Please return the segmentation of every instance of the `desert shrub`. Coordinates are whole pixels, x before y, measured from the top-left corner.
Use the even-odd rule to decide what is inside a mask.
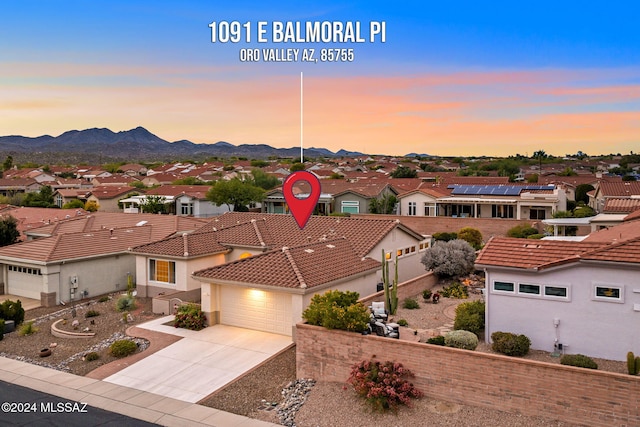
[[[638,375],[639,372],[640,374],[640,356],[636,357],[633,352],[629,351],[627,354],[627,366],[629,375]]]
[[[422,296],[425,301],[427,301],[431,299],[432,293],[431,289],[426,289],[422,291]]]
[[[428,344],[431,344],[443,346],[445,345],[445,337],[441,335],[437,335],[439,336],[429,338],[427,341]]]
[[[408,323],[406,319],[399,319],[396,323],[400,326],[404,326],[404,327],[408,326]]]
[[[37,332],[38,332],[39,328],[35,327],[32,321],[26,323],[23,323],[18,332],[19,336],[24,336],[31,335]]]
[[[454,322],[454,330],[462,330],[469,331],[477,335],[485,328],[485,303],[481,301],[470,301],[459,304],[456,308],[456,316]]]
[[[464,330],[455,330],[450,332],[449,332],[444,335],[445,346],[452,347],[469,350],[475,350],[478,344],[478,337],[472,332]]]
[[[357,394],[366,399],[373,409],[382,412],[390,409],[396,411],[400,404],[410,406],[412,398],[420,398],[424,394],[407,380],[414,376],[408,369],[404,368],[402,364],[390,361],[382,362],[371,360],[366,360],[352,366],[351,372],[347,382],[352,385]]]
[[[437,242],[431,247],[426,250],[421,260],[427,270],[431,270],[438,276],[452,277],[467,274],[473,271],[476,254],[474,249],[464,240],[457,239],[447,242]]]
[[[98,353],[96,352],[90,352],[85,355],[85,361],[89,362],[91,361],[98,360],[100,357]]]
[[[370,319],[370,312],[362,303],[358,302],[359,295],[357,292],[332,290],[322,294],[317,294],[313,296],[309,305],[303,312],[302,317],[310,324],[319,326],[323,326],[329,329],[336,329],[360,332],[364,331],[367,327]]]
[[[105,295],[99,298],[98,302],[103,303],[109,301],[109,296]]]
[[[110,352],[113,356],[118,358],[127,356],[132,354],[136,352],[137,348],[137,344],[133,341],[124,339],[125,340],[118,340],[111,344],[110,348]]]
[[[20,300],[14,301],[10,300],[6,300],[0,304],[0,318],[7,320],[13,320],[15,325],[19,325],[24,321],[25,311]]]
[[[419,304],[416,299],[410,298],[406,298],[403,302],[403,308],[408,309],[418,309],[420,308]]]
[[[531,235],[537,234],[538,230],[537,229],[525,224],[521,224],[513,227],[507,231],[507,236],[509,237],[522,238],[526,238]]]
[[[100,312],[99,312],[95,310],[88,310],[85,314],[85,318],[95,317],[100,315]]]
[[[444,297],[458,299],[464,299],[468,298],[468,288],[464,285],[459,282],[455,282],[447,287],[443,287],[440,294]]]
[[[174,325],[177,328],[184,328],[197,331],[204,329],[207,325],[206,316],[199,306],[195,304],[186,304],[179,307],[175,316]]]
[[[432,238],[436,241],[445,241],[445,242],[454,240],[458,238],[458,237],[457,233],[453,232],[435,232],[437,233],[433,233]]]
[[[567,365],[579,367],[593,369],[597,369],[597,364],[594,360],[587,356],[580,354],[566,354],[561,357],[560,364]]]
[[[135,309],[135,301],[134,297],[127,295],[123,295],[118,299],[116,303],[116,307],[118,311],[130,311],[134,309]]]
[[[502,332],[498,331],[491,334],[492,345],[492,349],[497,352],[510,356],[520,357],[526,355],[529,351],[531,343],[530,339],[526,336],[522,334],[518,335],[508,332]]]
[[[465,227],[458,231],[457,235],[458,239],[466,240],[474,249],[478,250],[482,248],[483,241],[483,237],[480,231],[477,229],[469,227]]]
[[[541,239],[546,236],[544,234],[536,233],[537,234],[532,234],[527,236],[527,239]]]

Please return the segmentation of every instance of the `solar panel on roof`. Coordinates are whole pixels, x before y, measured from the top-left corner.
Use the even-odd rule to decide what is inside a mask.
[[[452,195],[491,195],[514,196],[518,196],[522,191],[541,190],[552,190],[556,187],[553,185],[462,185],[452,184],[447,187],[452,190]]]

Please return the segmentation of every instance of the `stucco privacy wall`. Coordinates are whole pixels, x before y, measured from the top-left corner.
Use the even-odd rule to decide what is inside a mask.
[[[640,425],[640,377],[533,361],[413,342],[327,329],[298,323],[296,337],[297,377],[321,381],[345,383],[354,364],[374,357],[382,362],[388,360],[401,363],[416,375],[412,381],[427,397],[530,415],[545,415],[567,422],[603,427]]]

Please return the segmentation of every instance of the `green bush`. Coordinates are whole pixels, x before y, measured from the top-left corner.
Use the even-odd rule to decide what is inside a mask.
[[[124,339],[125,340],[118,340],[111,344],[110,348],[110,352],[113,356],[118,358],[125,357],[132,354],[136,352],[137,348],[137,344],[133,341]]]
[[[3,340],[4,334],[4,329],[5,323],[4,319],[0,319],[0,341]]]
[[[406,319],[399,319],[396,323],[400,326],[404,326],[404,327],[408,326],[408,323]]]
[[[174,326],[177,328],[184,328],[197,331],[204,329],[207,325],[207,320],[205,314],[197,304],[186,304],[179,307],[174,320]]]
[[[360,332],[364,331],[367,327],[370,319],[370,311],[362,303],[358,302],[359,295],[357,292],[332,290],[322,294],[317,294],[313,296],[309,305],[304,311],[302,315],[303,319],[312,325],[323,326],[328,329],[336,329]]]
[[[116,303],[116,307],[118,311],[130,311],[134,309],[135,309],[135,301],[134,297],[127,295],[123,295],[118,299]]]
[[[526,355],[529,351],[531,343],[530,339],[524,335],[518,335],[508,332],[498,332],[491,333],[492,349],[497,352],[510,356],[520,357]]]
[[[527,239],[541,239],[546,236],[544,234],[536,233],[537,234],[532,234],[527,236]]]
[[[436,241],[433,246],[424,251],[421,262],[425,266],[426,270],[432,270],[433,273],[441,277],[453,277],[465,275],[473,271],[476,257],[476,251],[468,242],[459,239],[448,241]]]
[[[454,282],[448,287],[443,287],[441,294],[444,297],[458,299],[464,299],[468,298],[468,288],[464,285],[459,282]]]
[[[426,289],[422,291],[422,296],[425,301],[429,301],[431,298],[432,294],[432,290],[430,289]]]
[[[462,330],[455,330],[445,334],[444,337],[445,345],[448,347],[452,347],[469,350],[475,350],[478,344],[478,337],[473,332]]]
[[[7,320],[13,320],[16,326],[20,324],[24,321],[25,311],[20,300],[14,301],[10,300],[6,300],[0,304],[0,318]]]
[[[22,324],[18,332],[19,336],[24,336],[31,335],[35,333],[39,330],[38,328],[34,326],[33,322],[28,322],[23,324]]]
[[[530,235],[537,234],[538,230],[526,224],[521,224],[523,225],[518,225],[508,230],[507,235],[509,237],[522,238],[526,238]]]
[[[443,346],[445,345],[445,337],[441,335],[434,337],[428,339],[426,343],[431,344]]]
[[[90,352],[85,355],[85,361],[89,362],[91,361],[98,360],[100,357],[98,353],[96,352]]]
[[[457,239],[458,237],[457,233],[453,232],[437,232],[432,234],[432,236],[435,241],[449,241]]]
[[[477,229],[469,227],[465,227],[458,231],[457,238],[467,241],[474,249],[478,250],[482,248],[483,244],[483,238],[481,232]]]
[[[403,302],[403,308],[407,309],[411,309],[411,310],[420,308],[419,304],[416,299],[410,298],[406,298]]]
[[[109,296],[105,295],[99,298],[98,302],[103,303],[109,301]]]
[[[479,336],[479,335],[485,326],[485,303],[481,301],[470,301],[459,304],[456,308],[456,316],[454,322],[454,330],[462,330],[469,331]]]
[[[567,365],[579,367],[592,369],[596,369],[598,368],[597,364],[594,360],[587,356],[580,354],[566,354],[561,357],[560,364]]]
[[[85,314],[85,318],[95,317],[100,315],[100,313],[98,311],[94,310],[88,310]]]

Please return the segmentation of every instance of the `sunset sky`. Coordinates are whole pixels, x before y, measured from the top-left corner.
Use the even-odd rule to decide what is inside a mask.
[[[268,144],[279,148],[300,146],[300,75],[304,72],[304,146],[360,151],[372,154],[492,155],[529,154],[540,149],[559,156],[580,150],[589,154],[640,152],[640,4],[631,1],[595,2],[404,2],[399,6],[373,1],[274,2],[157,1],[24,1],[3,3],[0,19],[0,135],[55,136],[72,129],[108,128],[116,132],[142,126],[167,141],[186,139],[196,143]],[[360,23],[364,42],[350,43],[274,42],[275,34],[267,31],[265,44],[256,42],[258,21],[270,30],[275,22],[308,22]],[[241,62],[240,55],[248,49],[300,49],[314,49],[317,59],[325,48],[353,49],[353,62],[302,62]],[[240,42],[212,43],[210,22],[249,23],[252,39],[249,44],[243,32]],[[385,43],[378,37],[370,43],[369,22],[386,22]]]

